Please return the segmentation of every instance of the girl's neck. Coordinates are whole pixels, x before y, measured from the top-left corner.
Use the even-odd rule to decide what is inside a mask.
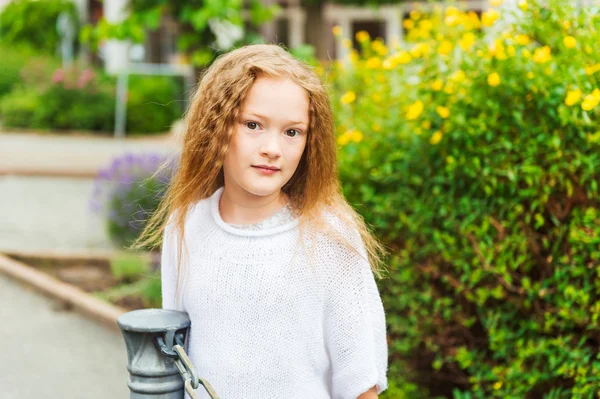
[[[282,208],[288,201],[287,195],[280,191],[267,196],[256,196],[245,192],[243,193],[233,192],[225,187],[219,202],[219,212],[223,221],[227,223],[244,225],[257,223],[266,219]]]

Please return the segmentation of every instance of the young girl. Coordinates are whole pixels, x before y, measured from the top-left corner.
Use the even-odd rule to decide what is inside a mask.
[[[357,399],[377,398],[387,387],[387,349],[384,311],[373,274],[379,275],[384,248],[370,234],[363,220],[343,198],[338,180],[333,119],[326,91],[313,70],[276,45],[251,45],[218,57],[203,77],[188,111],[187,125],[179,167],[159,210],[153,216],[136,244],[156,242],[162,233],[162,282],[163,308],[187,311],[192,323],[188,343],[188,353],[199,375],[208,380],[221,399]],[[200,386],[197,397],[209,398]]]

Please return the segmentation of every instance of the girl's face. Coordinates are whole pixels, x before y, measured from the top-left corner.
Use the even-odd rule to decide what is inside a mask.
[[[309,119],[309,100],[306,91],[288,78],[274,78],[262,76],[256,79],[241,108],[239,117],[234,126],[230,144],[224,160],[223,169],[225,185],[230,194],[247,197],[278,195],[281,189],[290,179],[296,170],[306,145]]]

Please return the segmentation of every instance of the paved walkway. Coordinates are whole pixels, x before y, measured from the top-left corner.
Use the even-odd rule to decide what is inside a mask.
[[[111,330],[74,312],[62,309],[59,304],[28,289],[0,274],[0,397],[4,399],[29,399],[34,398],[57,399],[71,398],[84,399],[129,398],[129,390],[127,386],[128,373],[126,368],[127,358],[124,340],[118,331]]]
[[[175,138],[169,136],[118,140],[107,138],[60,136],[12,133],[0,133],[0,252],[22,251],[29,252],[80,252],[85,251],[104,252],[112,249],[105,230],[104,221],[90,210],[89,204],[93,189],[93,179],[98,169],[110,165],[114,157],[127,153],[148,153],[175,154],[180,147]]]
[[[176,138],[172,136],[165,136],[124,139],[116,139],[108,137],[74,136],[46,135],[23,133],[0,133],[0,174],[31,174],[60,175],[69,174],[94,176],[99,168],[109,165],[113,157],[127,153],[147,153],[174,154],[180,146]]]
[[[0,133],[0,252],[20,251],[31,252],[85,252],[111,249],[102,219],[90,212],[88,203],[92,194],[93,177],[99,168],[109,165],[113,157],[129,152],[172,154],[177,152],[179,144],[170,137],[116,140],[109,138],[101,138]],[[61,305],[0,274],[0,399],[21,399],[40,398],[57,399],[70,398],[95,399],[130,397],[127,386],[126,353],[123,339],[119,332],[111,330],[77,313],[62,309]]]

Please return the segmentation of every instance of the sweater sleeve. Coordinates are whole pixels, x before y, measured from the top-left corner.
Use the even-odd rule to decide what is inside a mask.
[[[356,254],[343,250],[341,258],[333,257],[335,264],[329,267],[333,271],[326,284],[325,313],[325,334],[326,346],[331,360],[332,376],[331,386],[333,399],[354,399],[376,385],[378,394],[388,388],[387,376],[388,354],[384,308],[369,262]]]
[[[178,278],[177,259],[178,242],[175,228],[172,223],[168,223],[164,231],[163,236],[161,258],[161,283],[162,305],[162,309],[182,310],[181,301],[176,301],[176,287]]]

